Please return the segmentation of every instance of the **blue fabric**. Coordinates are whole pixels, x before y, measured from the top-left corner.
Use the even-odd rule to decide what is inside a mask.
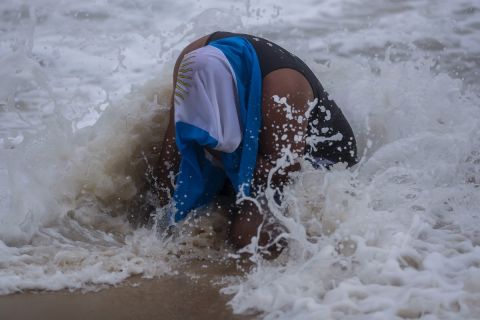
[[[213,165],[205,156],[204,147],[214,148],[218,142],[208,132],[204,130],[184,122],[176,122],[176,143],[182,157],[181,161],[179,174],[177,178],[174,196],[175,208],[175,212],[174,221],[177,222],[185,218],[189,211],[194,208],[207,204],[218,192],[223,185],[225,178],[225,174],[222,169]]]
[[[185,218],[190,210],[206,204],[219,192],[225,182],[225,177],[229,178],[236,191],[250,196],[250,185],[256,164],[258,148],[258,139],[261,123],[261,103],[262,81],[258,58],[252,45],[245,39],[237,36],[217,40],[209,44],[221,50],[228,60],[235,74],[240,111],[240,119],[243,135],[242,144],[232,153],[222,153],[222,162],[224,169],[214,166],[205,156],[204,147],[214,148],[218,142],[206,131],[187,123],[181,122],[176,122],[176,143],[181,155],[180,171],[177,177],[174,195],[174,221],[177,222]]]
[[[221,50],[228,60],[235,74],[240,105],[240,119],[243,130],[243,139],[242,143],[236,151],[232,153],[222,153],[222,161],[227,175],[236,191],[248,196],[250,195],[250,186],[256,164],[258,149],[258,138],[261,125],[261,106],[262,80],[260,68],[257,55],[255,50],[248,40],[238,36],[234,36],[210,42],[209,44]]]

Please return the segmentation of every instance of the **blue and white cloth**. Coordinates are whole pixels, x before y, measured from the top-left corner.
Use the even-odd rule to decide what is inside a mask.
[[[175,86],[174,101],[175,111],[176,143],[181,155],[180,169],[176,179],[176,185],[174,193],[174,211],[170,218],[171,222],[177,222],[185,218],[189,211],[206,204],[219,192],[228,177],[237,193],[249,196],[250,186],[256,163],[258,148],[258,138],[261,122],[261,105],[262,79],[257,55],[251,44],[243,38],[235,36],[218,40],[185,55],[180,65]],[[214,159],[209,153],[206,148],[221,152],[220,161]]]

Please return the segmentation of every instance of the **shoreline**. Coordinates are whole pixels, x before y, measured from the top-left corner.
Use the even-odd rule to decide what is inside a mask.
[[[180,271],[178,275],[167,275],[152,279],[145,279],[140,276],[131,277],[119,286],[103,288],[98,291],[88,292],[63,290],[54,292],[34,291],[0,296],[0,319],[47,319],[51,320],[62,319],[74,320],[79,319],[167,319],[171,320],[190,319],[230,319],[234,320],[255,319],[255,316],[233,315],[231,307],[227,304],[229,296],[219,293],[220,287],[213,283],[224,276],[239,275],[238,270],[231,266],[207,263],[199,261]]]

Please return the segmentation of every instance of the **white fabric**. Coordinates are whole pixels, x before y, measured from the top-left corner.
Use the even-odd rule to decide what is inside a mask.
[[[219,49],[212,46],[206,46],[191,52],[184,56],[178,71],[174,102],[175,106],[175,122],[184,122],[206,131],[219,142],[214,150],[230,153],[236,150],[242,140],[242,132],[239,117],[239,111],[235,78],[233,70],[226,57]]]

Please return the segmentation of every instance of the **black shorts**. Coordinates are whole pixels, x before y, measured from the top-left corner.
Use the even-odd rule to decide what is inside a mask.
[[[318,99],[318,104],[310,114],[307,136],[315,138],[316,142],[312,145],[307,145],[306,154],[310,156],[315,163],[320,163],[327,166],[332,163],[345,162],[350,166],[354,165],[357,161],[357,154],[356,141],[352,130],[348,122],[335,102],[329,99],[327,94],[317,78],[308,66],[300,59],[286,50],[272,42],[262,38],[246,34],[239,34],[219,31],[211,34],[207,41],[207,44],[213,41],[233,36],[239,36],[244,38],[250,42],[256,51],[259,61],[261,72],[263,78],[271,72],[280,69],[286,68],[295,70],[303,74],[310,84],[314,93],[314,97]]]

